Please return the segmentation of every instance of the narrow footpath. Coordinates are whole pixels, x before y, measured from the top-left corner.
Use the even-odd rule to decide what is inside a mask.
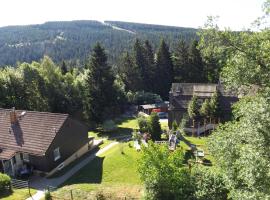
[[[44,196],[44,190],[49,186],[54,187],[56,188],[62,184],[77,172],[85,166],[90,162],[96,157],[107,151],[119,143],[120,142],[113,142],[96,152],[93,152],[93,154],[91,154],[79,163],[73,167],[62,176],[55,178],[48,179],[46,178],[38,177],[30,182],[30,187],[38,190],[36,194],[35,194],[31,197],[30,197],[25,200],[39,200],[43,198]]]

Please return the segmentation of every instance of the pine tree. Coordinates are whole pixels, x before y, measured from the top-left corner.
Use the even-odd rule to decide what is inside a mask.
[[[147,39],[144,44],[145,57],[146,65],[145,74],[146,72],[145,82],[146,83],[144,83],[146,87],[145,90],[148,91],[153,92],[154,90],[154,77],[155,71],[154,54],[153,49],[149,41]]]
[[[67,68],[65,61],[63,61],[61,67],[61,71],[64,76],[68,71]]]
[[[206,118],[210,116],[211,111],[211,107],[210,104],[209,99],[205,99],[205,100],[202,105],[199,112],[201,113],[199,114],[203,117],[207,117]]]
[[[190,119],[194,119],[198,117],[199,115],[199,105],[197,96],[193,96],[191,100],[188,105],[188,114],[190,118]]]
[[[137,67],[135,66],[133,58],[130,56],[128,52],[124,53],[120,60],[119,70],[118,73],[125,86],[126,91],[131,91],[135,92],[140,90],[141,89],[140,84],[141,86],[141,76],[139,71]]]
[[[215,117],[219,117],[221,113],[221,110],[219,102],[220,100],[220,96],[219,92],[215,92],[211,98],[209,103],[210,111],[210,117],[214,118]]]
[[[173,81],[173,65],[170,52],[168,47],[164,40],[162,38],[160,46],[157,53],[156,65],[156,69],[154,82],[155,86],[155,93],[159,94],[164,100],[167,100],[169,95],[170,88]]]
[[[148,77],[147,78],[146,67],[146,62],[144,49],[141,43],[137,38],[136,40],[133,48],[134,52],[134,58],[136,70],[138,70],[139,74],[138,80],[141,80],[139,84],[138,82],[138,86],[139,90],[144,90],[145,84]]]
[[[106,110],[113,106],[115,102],[115,90],[113,86],[114,78],[111,71],[111,67],[107,63],[107,56],[103,47],[98,43],[94,47],[91,57],[88,61],[87,66],[89,70],[87,76],[85,88],[84,107],[84,112],[86,119],[94,121],[100,124],[104,119]]]
[[[190,82],[189,78],[188,80],[189,66],[189,57],[188,46],[184,40],[182,39],[181,39],[178,44],[176,48],[174,56],[175,56],[174,61],[174,81],[177,82]]]
[[[162,131],[161,132],[161,127],[157,113],[153,112],[152,114],[151,112],[150,118],[148,124],[149,127],[148,128],[151,135],[152,140],[159,140],[161,139],[161,135]]]
[[[189,51],[189,65],[188,82],[193,82],[200,83],[207,82],[206,71],[205,73],[204,65],[201,54],[197,47],[198,47],[198,41],[196,40],[194,40],[191,45]]]

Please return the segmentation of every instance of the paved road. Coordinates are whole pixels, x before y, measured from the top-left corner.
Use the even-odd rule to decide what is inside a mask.
[[[67,180],[82,168],[85,166],[95,158],[95,157],[100,155],[110,149],[114,146],[118,144],[118,142],[113,142],[98,151],[91,154],[86,158],[82,161],[73,167],[67,172],[62,176],[55,178],[50,179],[39,177],[33,177],[33,178],[30,182],[30,187],[33,188],[37,189],[38,191],[36,194],[26,200],[39,200],[44,197],[44,191],[47,187],[48,186],[57,187],[64,183]]]

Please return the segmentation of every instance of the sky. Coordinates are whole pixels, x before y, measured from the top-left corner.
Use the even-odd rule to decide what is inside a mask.
[[[264,0],[2,0],[0,3],[0,27],[4,26],[13,25],[39,24],[48,21],[90,20],[99,20],[97,21],[112,20],[167,25],[198,28],[203,26],[207,19],[207,16],[219,16],[218,23],[220,27],[228,27],[234,30],[241,30],[248,27],[256,18],[262,15],[261,7]]]

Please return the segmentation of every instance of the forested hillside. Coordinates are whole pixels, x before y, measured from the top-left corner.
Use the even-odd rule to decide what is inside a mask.
[[[9,65],[14,65],[18,62],[32,62],[33,60],[38,61],[45,55],[51,57],[54,62],[59,63],[64,60],[69,61],[70,65],[82,65],[91,50],[96,42],[101,42],[103,46],[107,49],[110,63],[115,63],[120,54],[124,51],[129,51],[131,50],[136,38],[144,40],[149,40],[153,45],[154,50],[156,50],[162,37],[173,50],[175,45],[180,38],[184,39],[188,43],[196,37],[196,29],[175,27],[132,23],[107,21],[104,23],[96,21],[70,21],[68,22],[49,22],[38,25],[14,26],[4,27],[0,28],[0,66]]]

